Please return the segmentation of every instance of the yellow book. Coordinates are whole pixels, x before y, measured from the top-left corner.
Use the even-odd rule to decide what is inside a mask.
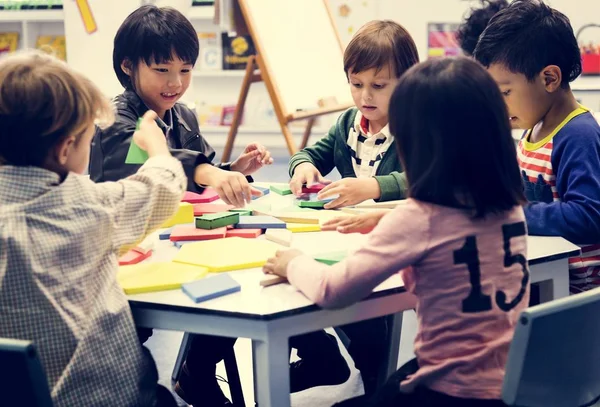
[[[269,258],[273,257],[280,246],[272,242],[261,240],[232,237],[233,238],[220,239],[187,244],[181,247],[173,261],[187,264],[191,264],[206,267],[211,272],[218,272],[260,267],[264,265]]]
[[[116,278],[126,294],[137,294],[158,291],[163,291],[181,288],[183,284],[203,278],[208,272],[207,268],[187,264],[168,262],[149,262],[133,265],[119,267],[119,271]]]
[[[185,202],[181,202],[179,206],[178,211],[169,219],[163,223],[160,228],[168,228],[180,224],[194,223],[194,212],[193,205],[189,203]]]
[[[11,53],[16,51],[18,46],[18,40],[19,36],[18,32],[8,32],[4,33],[0,33],[0,55],[7,53]]]
[[[53,35],[40,35],[37,39],[36,44],[36,48],[56,57],[57,58],[66,61],[66,45],[65,36],[63,35],[51,36]]]
[[[286,223],[286,228],[290,231],[294,233],[311,232],[316,232],[321,230],[321,228],[319,224],[297,223]]]

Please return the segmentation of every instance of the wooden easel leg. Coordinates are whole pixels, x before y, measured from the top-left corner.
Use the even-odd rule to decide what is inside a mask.
[[[311,134],[312,129],[316,120],[316,118],[311,118],[309,119],[308,120],[307,125],[305,129],[302,141],[300,146],[300,150],[306,147],[308,143],[309,138]]]
[[[289,128],[288,125],[280,124],[282,132],[283,133],[288,150],[291,156],[297,152],[298,150],[294,142],[292,133]]]
[[[221,160],[222,163],[229,161],[232,153],[234,143],[241,120],[250,86],[255,80],[254,72],[255,68],[255,56],[251,56],[248,61],[246,68],[245,73],[233,118],[230,128]]]

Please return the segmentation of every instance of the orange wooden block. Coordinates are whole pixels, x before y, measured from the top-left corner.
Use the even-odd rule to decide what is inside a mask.
[[[152,255],[152,250],[144,251],[143,250],[134,248],[129,251],[123,255],[119,259],[119,265],[131,265],[139,263],[144,260],[148,258]]]
[[[218,194],[212,189],[208,188],[203,191],[202,195],[194,192],[186,191],[183,198],[182,197],[182,202],[186,202],[194,204],[199,203],[207,203],[215,201],[219,199]]]
[[[224,238],[226,233],[226,227],[219,228],[210,230],[199,229],[195,228],[195,225],[177,225],[172,231],[170,238],[171,241],[191,241],[210,240],[215,239]]]
[[[221,204],[206,203],[202,203],[193,205],[194,209],[194,216],[200,216],[204,214],[216,213],[223,212],[227,212],[235,207],[231,205]]]
[[[226,233],[227,238],[231,237],[252,238],[256,238],[262,234],[262,230],[260,229],[228,229]]]

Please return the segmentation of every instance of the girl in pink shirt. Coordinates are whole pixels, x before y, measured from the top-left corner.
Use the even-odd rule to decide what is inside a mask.
[[[389,212],[371,213],[344,220],[335,220],[324,226],[328,230],[370,232],[367,244],[339,263],[329,267],[296,250],[281,251],[264,266],[264,272],[284,276],[310,299],[323,307],[343,307],[363,299],[379,284],[395,273],[401,272],[407,290],[417,296],[418,333],[414,343],[416,359],[403,366],[378,393],[369,398],[363,397],[343,402],[342,406],[437,406],[502,406],[501,391],[507,354],[519,313],[527,307],[529,296],[529,273],[526,258],[526,227],[521,203],[525,201],[506,108],[498,86],[480,65],[467,58],[429,60],[413,68],[403,76],[392,97],[390,108],[390,125],[409,184],[409,197],[406,203]]]

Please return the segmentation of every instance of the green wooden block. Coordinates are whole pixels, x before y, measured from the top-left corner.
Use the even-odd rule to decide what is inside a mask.
[[[347,251],[341,251],[337,252],[325,253],[315,256],[314,258],[316,261],[329,265],[333,265],[339,262],[347,257]]]
[[[296,197],[295,204],[300,207],[304,208],[323,209],[325,204],[331,202],[337,198],[337,196],[323,200],[319,200],[317,197],[317,193],[312,193],[308,194],[304,194],[297,198]]]
[[[292,192],[288,184],[271,184],[270,186],[270,190],[280,195],[288,195],[292,194]]]
[[[142,164],[146,162],[149,157],[146,151],[142,150],[133,140],[133,137],[125,161],[126,164]],[[136,131],[138,130],[142,119],[139,118],[136,125]]]
[[[219,212],[221,213],[205,214],[195,218],[195,224],[197,229],[201,229],[210,230],[231,225],[237,224],[239,221],[239,213],[227,212]]]
[[[240,214],[238,215],[241,216],[252,216],[252,210],[248,209],[230,209],[229,212],[236,213]]]

